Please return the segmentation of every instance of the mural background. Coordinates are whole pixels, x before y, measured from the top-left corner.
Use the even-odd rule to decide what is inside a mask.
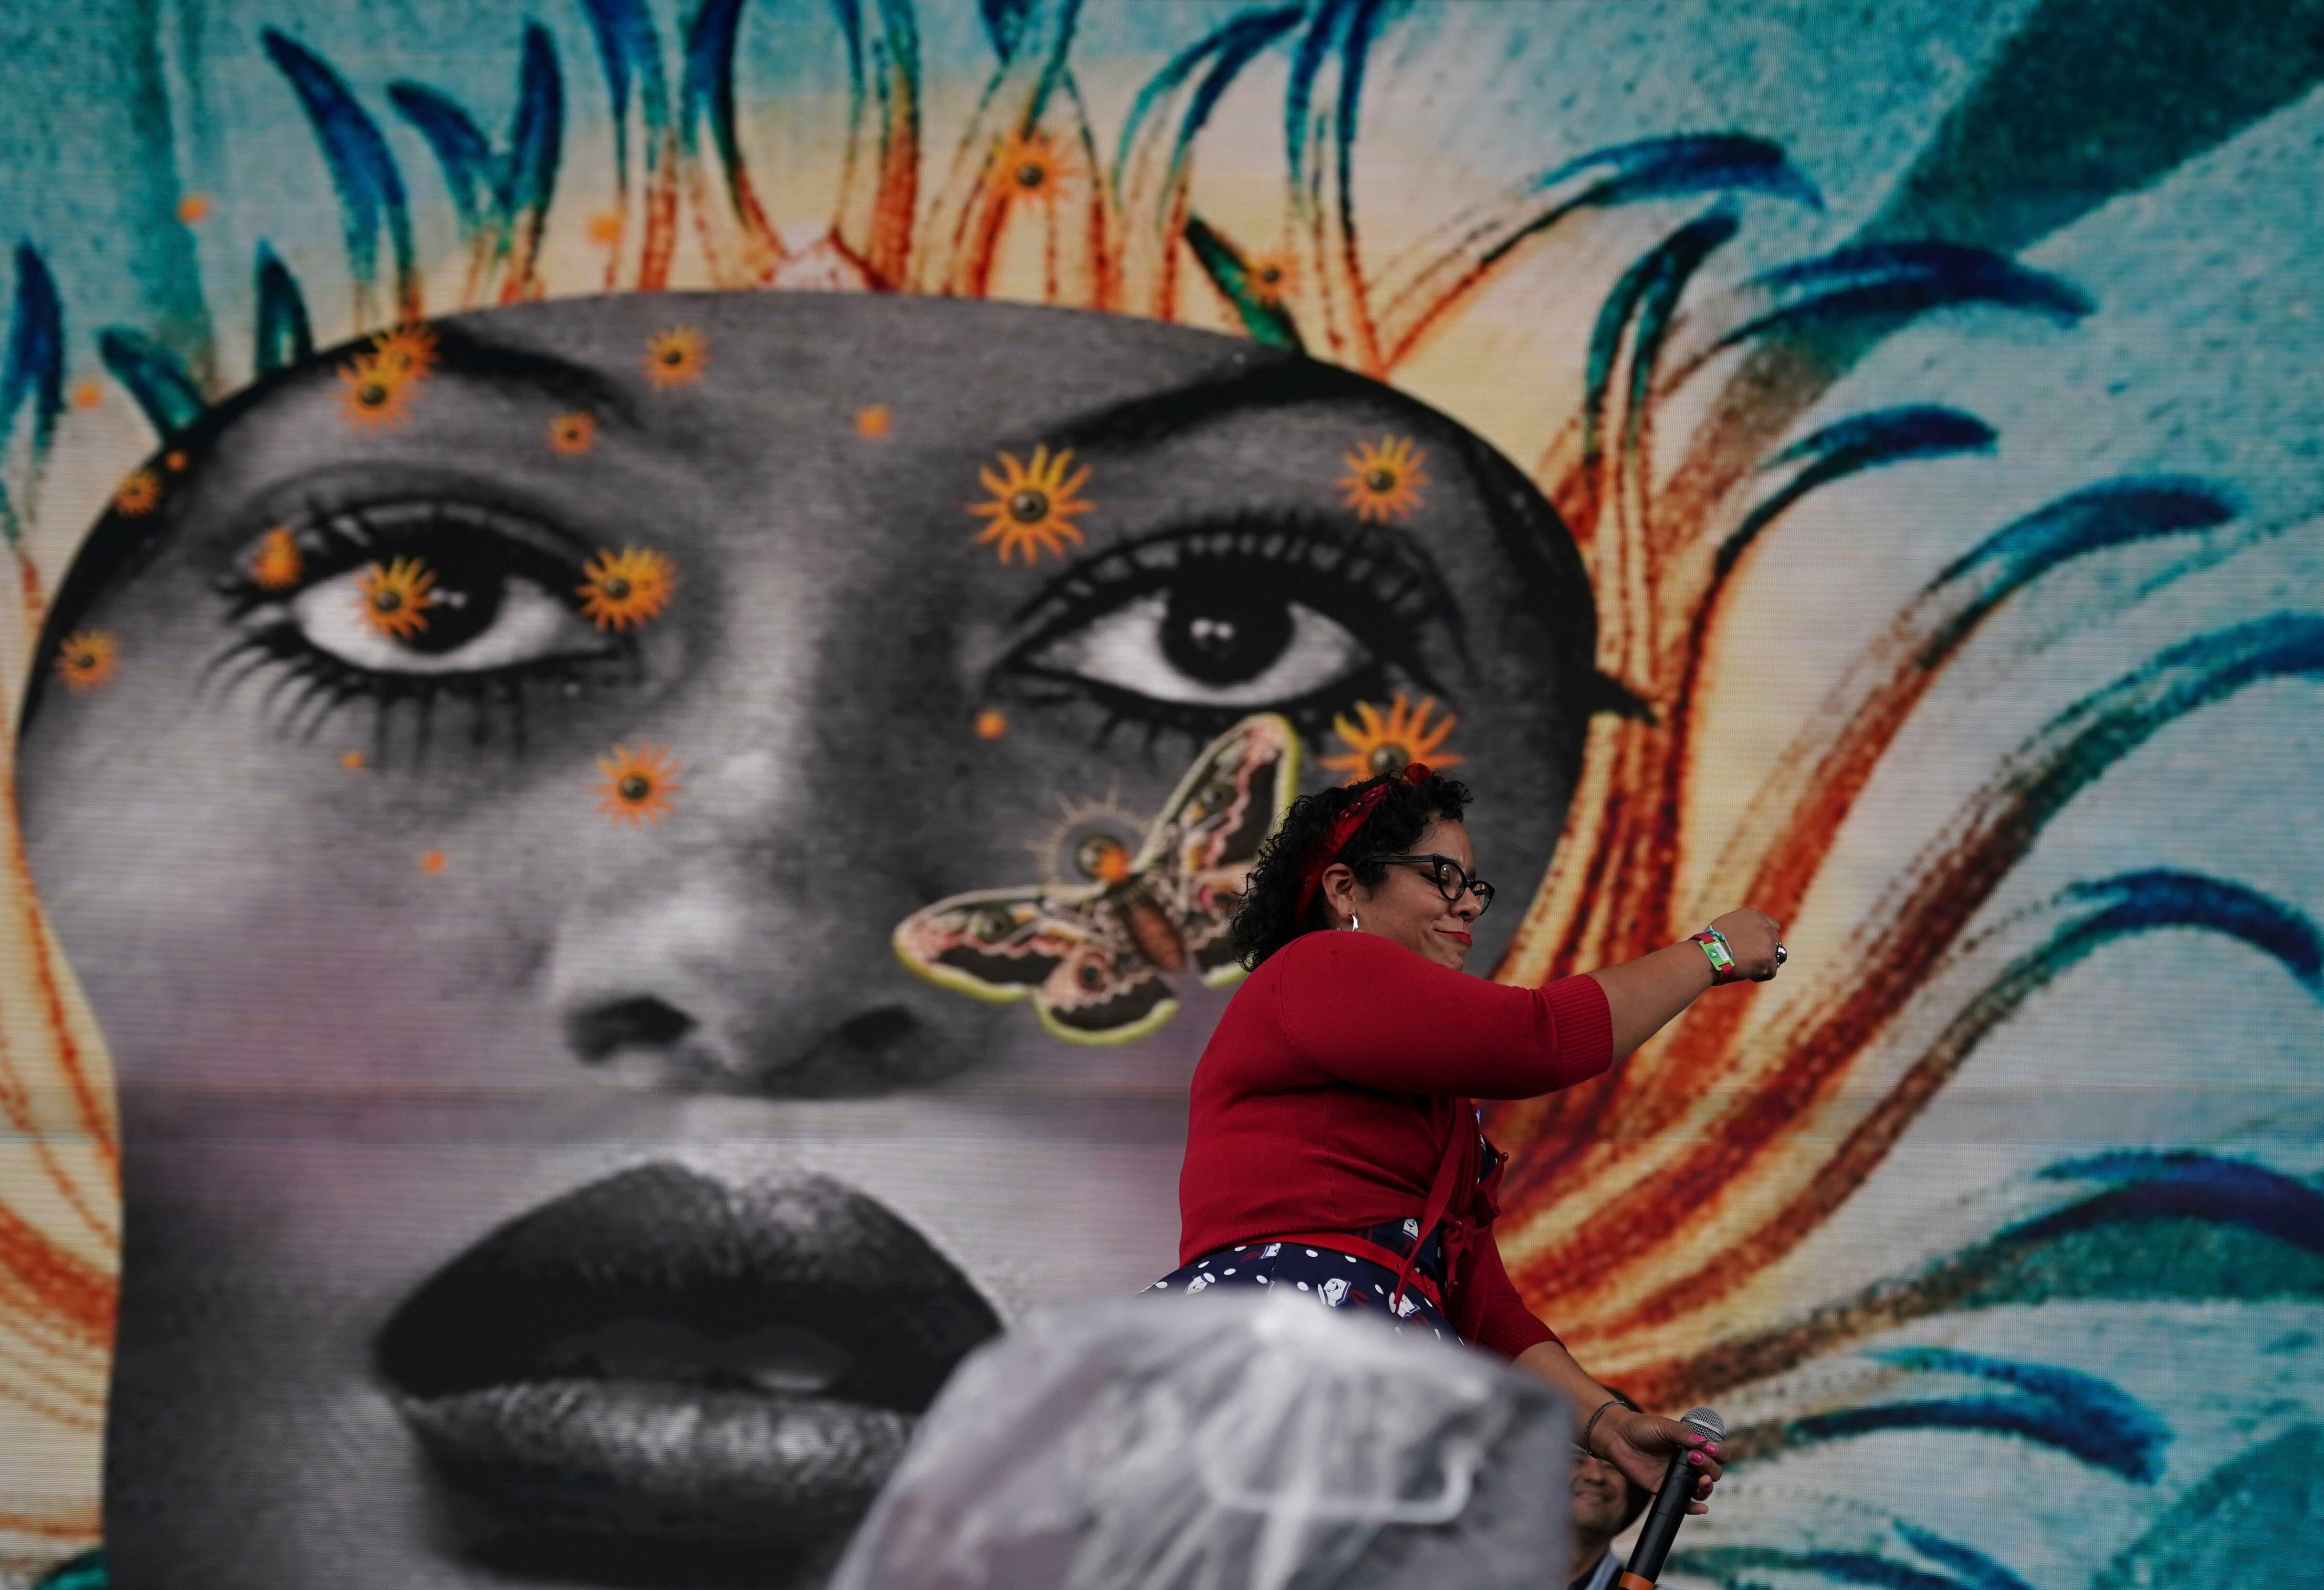
[[[17,7],[0,26],[13,303],[0,393],[13,695],[30,688],[0,992],[0,1561],[27,1580],[94,1546],[125,1175],[130,1235],[113,1474],[206,1475],[175,1507],[147,1484],[109,1530],[123,1583],[262,1576],[438,1583],[508,1567],[455,1523],[365,1364],[397,1299],[536,1199],[642,1162],[867,1188],[932,1254],[1002,1318],[1044,1298],[1130,1290],[1171,1264],[1177,1092],[1221,994],[1130,1044],[1093,1049],[928,984],[891,996],[886,929],[941,894],[1076,875],[1082,823],[1131,843],[1208,735],[1257,707],[1292,717],[1310,786],[1388,742],[1476,775],[1503,977],[1534,979],[1628,957],[1746,901],[1784,919],[1795,960],[1778,985],[1703,1007],[1600,1086],[1504,1110],[1512,1271],[1586,1364],[1655,1402],[1720,1404],[1740,1461],[1682,1565],[1698,1583],[2114,1586],[2208,1576],[2316,1582],[2297,1525],[2324,1507],[2293,1461],[2319,1437],[2321,846],[2315,836],[2319,362],[2315,205],[2324,14],[2313,5],[298,5]],[[327,549],[333,473],[433,469],[450,458],[558,486],[618,510],[581,550],[669,559],[583,568],[538,611],[632,672],[458,773],[419,754],[414,712],[286,719],[208,681],[217,645],[287,624],[356,670],[408,677],[434,651],[357,615],[393,562]],[[1467,627],[1387,659],[1303,630],[1283,657],[1345,666],[1285,686],[1010,627],[1072,560],[1187,519],[1410,538]],[[565,388],[460,406],[461,335],[401,365],[383,331],[496,304],[465,328],[566,364]],[[695,967],[745,944],[685,1010],[730,1047],[701,1055],[570,991],[632,961]],[[579,1580],[726,1582],[752,1573],[657,1526],[521,1568]],[[1157,440],[1138,414],[1242,393],[1291,347],[1390,388],[1298,374],[1230,427]],[[827,1022],[881,1070],[874,1086],[824,1049],[770,1085],[764,1031]],[[1557,510],[1588,573],[1577,608],[1554,535],[1479,534],[1499,504],[1538,531],[1501,458]],[[437,550],[438,595],[515,615],[516,572],[456,579]],[[1064,531],[982,543],[1030,477]],[[1010,657],[1079,680],[1065,706],[1005,677]],[[762,901],[717,893],[742,856],[781,880]],[[803,1527],[780,1571],[812,1579],[821,1539]],[[800,806],[760,797],[817,777],[847,787]],[[1170,709],[1108,737],[1126,693]],[[889,636],[934,633],[926,664],[899,662]],[[1025,317],[947,297],[1108,311]],[[915,1034],[902,1061],[857,1006]],[[429,962],[430,936],[500,951]]]

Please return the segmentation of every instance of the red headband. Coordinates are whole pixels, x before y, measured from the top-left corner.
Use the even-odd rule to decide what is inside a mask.
[[[1396,779],[1388,777],[1360,795],[1333,820],[1333,825],[1312,852],[1301,870],[1301,889],[1294,917],[1295,923],[1304,920],[1319,888],[1322,875],[1338,858],[1342,851],[1386,796]],[[1399,771],[1402,778],[1414,786],[1425,784],[1432,773],[1426,763],[1412,762]]]

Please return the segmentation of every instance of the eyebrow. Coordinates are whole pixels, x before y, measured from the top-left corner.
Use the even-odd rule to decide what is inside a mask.
[[[1442,418],[1405,394],[1334,365],[1293,356],[1277,356],[1264,362],[1098,409],[1045,433],[1045,439],[1074,448],[1109,444],[1149,445],[1202,426],[1259,413],[1322,402],[1360,402],[1422,415],[1441,425]]]

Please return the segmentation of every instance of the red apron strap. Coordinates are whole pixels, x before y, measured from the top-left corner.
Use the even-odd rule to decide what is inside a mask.
[[[1391,1299],[1392,1308],[1409,1280],[1425,1279],[1416,1275],[1413,1270],[1421,1244],[1437,1226],[1450,1206],[1466,1165],[1469,1147],[1476,1134],[1476,1110],[1467,1098],[1454,1098],[1452,1124],[1421,1218],[1420,1232],[1410,1254],[1405,1255],[1397,1269],[1397,1289]],[[1452,1280],[1455,1258],[1448,1243],[1445,1256],[1448,1289]]]

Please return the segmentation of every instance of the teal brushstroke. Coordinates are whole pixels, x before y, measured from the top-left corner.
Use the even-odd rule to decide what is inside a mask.
[[[320,59],[273,28],[264,28],[260,34],[268,55],[293,88],[315,133],[341,204],[349,266],[359,286],[368,290],[377,280],[377,236],[383,226],[391,240],[398,313],[417,314],[421,300],[406,192],[392,156],[377,125],[337,74]]]
[[[2324,1513],[2324,1469],[2314,1458],[2324,1441],[2324,1425],[2306,1421],[2241,1451],[2186,1491],[2138,1539],[2115,1555],[2089,1581],[2090,1590],[2174,1590],[2178,1587],[2212,1585],[2289,1590],[2319,1584],[2317,1530]]]
[[[554,45],[549,32],[537,23],[528,23],[523,32],[518,100],[509,136],[509,150],[502,190],[504,214],[512,227],[520,222],[539,226],[552,201],[559,163],[564,117],[563,85]]]
[[[736,180],[742,160],[738,139],[734,76],[734,58],[743,0],[704,0],[687,37],[681,87],[680,125],[682,145],[690,156],[697,150],[696,118],[707,119],[726,180],[730,199],[735,196]]]
[[[1952,648],[2000,601],[2062,563],[2097,550],[2139,541],[2213,528],[2235,517],[2242,505],[2225,486],[2195,477],[2166,475],[2123,477],[2094,484],[2055,500],[2005,527],[1939,572],[1930,584],[1932,592],[1949,585],[1972,588],[1974,577],[1987,581],[1932,638],[1923,654],[1924,667]]]
[[[5,362],[0,362],[0,445],[12,439],[19,412],[29,400],[32,420],[32,444],[37,455],[46,453],[63,407],[64,328],[61,301],[52,275],[30,241],[20,243],[15,254],[16,288],[11,312]]]
[[[455,208],[460,240],[471,243],[480,228],[501,214],[503,207],[495,160],[487,138],[464,108],[445,93],[415,82],[398,80],[387,86],[388,99],[403,119],[420,133],[436,157]]]
[[[2160,1478],[2172,1433],[2165,1422],[2108,1381],[2067,1367],[2001,1359],[1941,1347],[1904,1346],[1869,1353],[1873,1360],[1918,1373],[1981,1378],[2010,1388],[2004,1393],[1914,1399],[1866,1404],[1804,1417],[1787,1423],[1783,1445],[1798,1447],[1889,1430],[1949,1429],[2017,1437],[2059,1451],[2136,1483],[2151,1484]]]
[[[1189,216],[1184,229],[1185,239],[1200,265],[1237,312],[1248,335],[1260,344],[1300,352],[1304,346],[1294,319],[1280,300],[1262,293],[1254,286],[1247,255],[1235,245],[1198,217]]]
[[[94,1548],[66,1560],[33,1584],[33,1590],[106,1590],[109,1584],[109,1574],[103,1548]]]
[[[299,291],[299,280],[267,245],[258,245],[258,319],[257,347],[250,360],[261,375],[304,363],[315,350],[315,329],[307,318],[307,295]]]
[[[2041,1173],[2045,1179],[2103,1182],[2109,1189],[2087,1201],[2015,1226],[2007,1234],[2023,1239],[2039,1239],[2105,1223],[2184,1218],[2230,1224],[2310,1253],[2324,1255],[2324,1194],[2301,1180],[2257,1164],[2190,1151],[2166,1151],[2126,1150],[2048,1167]]]
[[[1175,55],[1140,89],[1127,117],[1118,148],[1116,169],[1118,176],[1126,167],[1131,148],[1147,117],[1165,97],[1176,91],[1201,67],[1209,62],[1212,67],[1190,101],[1174,137],[1171,162],[1174,171],[1184,162],[1187,151],[1229,88],[1253,59],[1296,27],[1308,14],[1305,5],[1294,5],[1243,13]]]
[[[1677,230],[1628,267],[1608,292],[1594,321],[1585,356],[1582,453],[1585,471],[1593,470],[1602,452],[1604,414],[1615,367],[1623,342],[1646,313],[1649,303],[1663,305],[1665,312],[1653,318],[1655,333],[1667,332],[1667,310],[1707,258],[1736,235],[1741,223],[1730,206],[1722,205]],[[1634,362],[1651,374],[1663,337],[1640,329]]]
[[[129,391],[160,437],[165,439],[189,427],[203,412],[206,406],[198,391],[174,354],[152,337],[129,328],[107,328],[99,335],[99,355],[110,373]]]
[[[1898,463],[1978,453],[1992,454],[1998,434],[1982,420],[1957,410],[1936,405],[1905,405],[1876,411],[1841,420],[1788,447],[1768,462],[1769,468],[1799,462],[1803,465],[1784,485],[1751,511],[1721,544],[1715,560],[1715,573],[1724,576],[1761,532],[1807,494],[1849,476]]]
[[[1772,296],[1774,306],[1723,334],[1712,347],[1719,349],[1808,321],[1829,322],[1908,318],[1939,309],[1976,304],[2038,314],[2068,326],[2093,312],[2096,305],[2080,289],[2054,273],[2034,270],[1992,251],[1934,242],[1856,244],[1817,257],[1779,266],[1753,278],[1752,285]]]
[[[1914,1550],[1961,1576],[1961,1582],[1974,1590],[2031,1590],[2026,1582],[1988,1556],[1974,1548],[1897,1519],[1893,1524],[1898,1533]]]

